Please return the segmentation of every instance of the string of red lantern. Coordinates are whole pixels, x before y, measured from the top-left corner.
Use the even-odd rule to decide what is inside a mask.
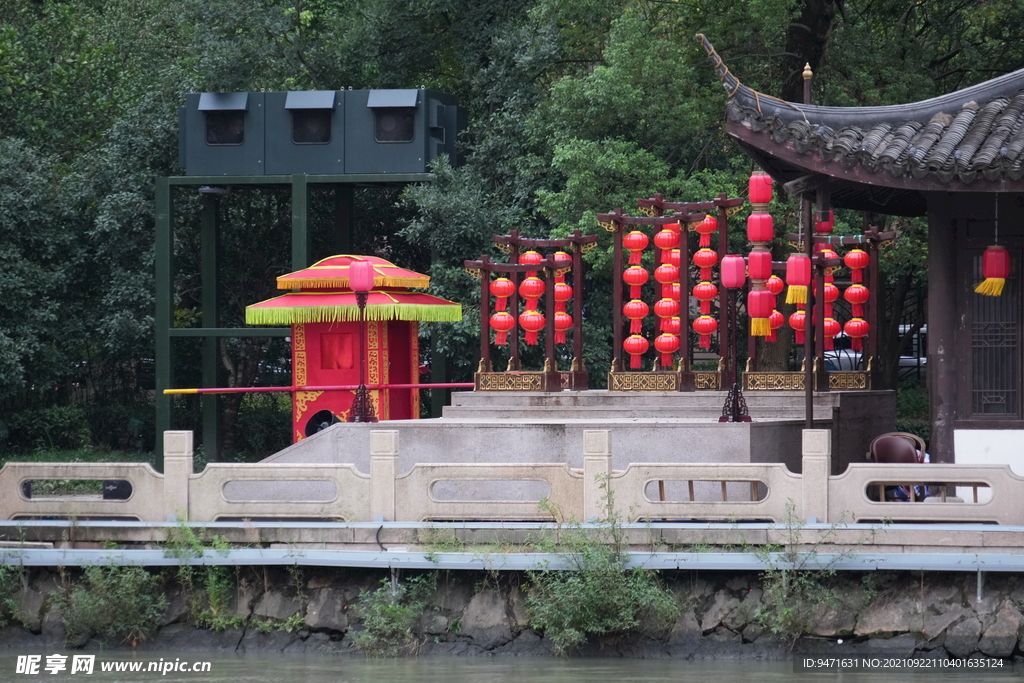
[[[515,327],[516,320],[507,310],[509,297],[515,292],[515,284],[506,277],[499,277],[491,282],[489,286],[490,293],[496,297],[495,311],[490,318],[490,327],[496,331],[495,344],[500,345],[507,344],[507,333]]]
[[[539,331],[543,329],[546,323],[545,317],[539,310],[539,300],[546,288],[544,283],[537,275],[537,271],[527,271],[527,277],[519,284],[519,294],[524,300],[524,311],[519,315],[518,322],[525,332],[525,341],[527,345],[537,345]],[[543,257],[535,251],[528,251],[521,254],[519,260],[520,264],[537,265],[543,261]]]
[[[567,343],[566,332],[573,327],[573,317],[567,313],[567,302],[573,298],[573,288],[565,280],[565,276],[571,269],[572,257],[564,251],[557,251],[554,255],[556,265],[554,290],[555,312],[554,322],[555,334],[555,344]]]
[[[747,300],[747,308],[750,319],[750,334],[754,336],[769,337],[772,331],[770,320],[772,313],[775,309],[775,295],[767,289],[767,281],[772,275],[772,259],[769,245],[774,238],[774,224],[772,216],[768,212],[768,206],[772,198],[772,179],[767,173],[756,172],[751,175],[748,184],[748,191],[753,210],[747,221],[747,237],[752,246],[748,259],[747,267],[751,285]]]
[[[844,299],[851,304],[851,317],[844,326],[844,333],[851,338],[851,349],[858,351],[863,351],[863,344],[862,339],[870,333],[869,325],[864,319],[864,304],[870,299],[870,292],[862,283],[864,279],[863,271],[869,263],[870,257],[864,250],[856,248],[849,251],[844,257],[844,264],[851,269],[851,284],[844,292]]]

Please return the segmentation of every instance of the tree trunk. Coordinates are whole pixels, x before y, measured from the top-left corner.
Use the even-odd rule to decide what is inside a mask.
[[[813,72],[817,72],[825,52],[836,14],[840,10],[841,0],[803,0],[800,16],[789,24],[787,30],[786,53],[784,60],[784,71],[785,77],[782,93],[782,99],[794,102],[803,102],[803,80],[802,73],[805,64],[809,64]]]

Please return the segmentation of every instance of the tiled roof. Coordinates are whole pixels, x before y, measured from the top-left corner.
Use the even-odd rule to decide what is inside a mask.
[[[705,37],[699,36],[729,96],[727,114],[730,121],[754,132],[766,132],[774,143],[787,146],[802,155],[814,155],[823,162],[837,163],[842,167],[903,180],[901,187],[916,185],[913,180],[969,184],[981,179],[993,182],[1020,180],[1024,175],[1024,69],[953,93],[917,103],[882,107],[826,107],[788,103],[745,87],[730,73]]]

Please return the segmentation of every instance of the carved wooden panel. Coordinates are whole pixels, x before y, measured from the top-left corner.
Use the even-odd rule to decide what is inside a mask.
[[[645,391],[680,391],[680,377],[678,372],[609,372],[608,377],[608,391],[628,391],[632,392]]]

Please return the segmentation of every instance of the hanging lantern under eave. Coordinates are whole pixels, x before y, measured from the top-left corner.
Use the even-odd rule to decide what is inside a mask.
[[[858,248],[854,248],[845,254],[843,258],[843,263],[851,270],[851,282],[860,284],[863,280],[863,272],[870,262],[870,257],[868,253],[863,250]]]
[[[564,344],[567,340],[566,331],[572,328],[573,324],[573,317],[564,311],[562,312],[555,312],[554,321],[555,336],[554,341],[558,344]]]
[[[680,269],[675,266],[667,264],[662,264],[655,269],[654,274],[655,280],[660,283],[665,284],[673,282],[679,279],[680,275]]]
[[[718,328],[718,321],[709,315],[702,315],[693,321],[692,325],[694,330],[699,336],[699,348],[706,349],[711,348],[710,339],[710,335],[714,334]]]
[[[826,317],[824,321],[825,350],[834,350],[834,339],[842,330],[842,326],[834,318]]]
[[[493,314],[489,320],[490,327],[496,331],[495,345],[503,345],[507,344],[507,333],[515,328],[515,319],[511,314],[506,311],[500,311]]]
[[[752,251],[748,256],[747,262],[749,277],[753,280],[767,280],[772,274],[772,259],[770,251]]]
[[[774,274],[766,280],[765,287],[774,295],[778,295],[785,289],[785,283],[781,278]]]
[[[774,296],[768,290],[753,290],[747,293],[747,308],[750,319],[750,335],[766,337],[771,333],[769,318],[775,306]]]
[[[680,269],[681,265],[681,250],[677,248],[669,250],[663,254],[663,264],[672,265]]]
[[[639,369],[641,366],[641,356],[649,349],[649,342],[642,336],[635,334],[626,338],[623,342],[623,349],[631,356],[630,361],[630,369]]]
[[[1009,252],[1003,246],[995,245],[987,248],[983,254],[982,267],[982,274],[985,279],[974,288],[974,292],[987,296],[1001,296],[1005,283],[1005,279],[1009,276],[1010,270]]]
[[[834,211],[828,211],[828,219],[824,221],[815,221],[814,229],[817,233],[824,234],[832,233],[834,226]]]
[[[722,258],[721,273],[721,280],[724,287],[732,289],[741,287],[745,284],[746,278],[746,269],[744,257],[737,255],[728,255]]]
[[[826,283],[824,287],[824,301],[827,303],[834,303],[839,297],[839,289],[833,283]]]
[[[645,233],[635,230],[625,234],[622,238],[622,246],[630,252],[628,263],[630,265],[638,265],[641,263],[642,253],[649,243],[649,239]]]
[[[701,280],[712,280],[711,268],[718,263],[718,253],[708,248],[700,248],[692,257],[693,263],[701,269],[699,276]]]
[[[768,242],[774,240],[774,225],[773,218],[770,214],[764,213],[752,213],[747,220],[747,238],[751,243]]]
[[[682,327],[681,318],[677,316],[664,319],[662,323],[662,331],[665,333],[672,334],[678,336],[682,333]]]
[[[518,262],[519,264],[532,265],[539,265],[543,260],[543,256],[536,251],[530,250],[519,255]],[[537,271],[527,271],[527,277],[536,276]]]
[[[851,304],[851,310],[853,317],[858,318],[863,316],[863,304],[869,301],[870,297],[870,292],[868,288],[861,284],[855,283],[846,288],[843,293],[844,299]]]
[[[771,202],[772,198],[772,180],[771,176],[763,172],[756,172],[751,174],[748,184],[748,193],[750,202],[756,204],[767,204]]]
[[[680,346],[680,341],[679,337],[673,334],[663,333],[656,338],[654,342],[655,349],[660,353],[660,366],[668,368],[672,367],[672,354],[679,350]]]
[[[665,298],[669,298],[677,302],[681,301],[682,288],[679,282],[674,282],[663,285],[662,290],[662,296]]]
[[[811,261],[805,254],[791,254],[787,260],[786,275],[786,282],[788,286],[786,304],[805,304],[807,300],[807,289],[811,281]]]

